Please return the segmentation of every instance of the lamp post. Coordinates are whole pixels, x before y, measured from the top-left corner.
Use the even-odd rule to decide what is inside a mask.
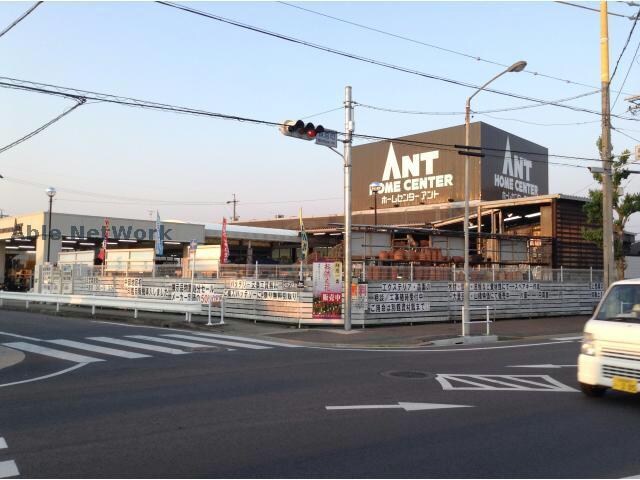
[[[52,206],[53,198],[57,193],[55,187],[48,187],[45,192],[49,198],[49,209],[48,220],[47,243],[47,255],[46,260],[48,264],[50,261],[50,246],[51,242],[52,220]]]
[[[377,196],[379,192],[383,190],[384,186],[381,182],[372,182],[369,187],[371,192],[374,194],[374,225],[377,226]]]
[[[466,336],[466,327],[470,318],[470,302],[469,281],[470,277],[469,264],[469,196],[469,156],[465,154],[465,185],[464,190],[465,200],[464,223],[464,291],[462,321],[462,336]],[[524,61],[518,61],[491,79],[474,92],[471,96],[467,98],[465,112],[465,145],[469,148],[470,138],[470,109],[471,100],[491,83],[501,76],[510,72],[521,72],[528,64]]]

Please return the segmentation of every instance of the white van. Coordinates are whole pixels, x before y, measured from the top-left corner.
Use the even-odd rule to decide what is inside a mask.
[[[602,396],[608,388],[630,393],[639,393],[638,384],[640,380],[640,279],[615,282],[610,286],[591,318],[585,325],[583,342],[578,360],[578,379],[583,393],[589,396]]]

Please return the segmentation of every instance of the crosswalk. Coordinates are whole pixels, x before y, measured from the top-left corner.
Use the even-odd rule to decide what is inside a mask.
[[[101,362],[109,359],[118,358],[130,360],[149,358],[157,354],[179,355],[215,349],[227,351],[244,350],[260,351],[278,348],[298,348],[302,346],[269,340],[256,339],[247,337],[218,334],[213,334],[205,332],[186,332],[184,333],[168,333],[157,335],[126,335],[122,337],[93,336],[82,339],[38,339],[31,337],[10,336],[17,337],[21,340],[2,343],[4,346],[25,352],[75,363],[86,363]],[[0,332],[0,337],[6,332]]]
[[[5,478],[9,478],[14,477],[19,475],[19,471],[16,464],[14,460],[5,460],[0,462],[0,479]],[[7,443],[3,437],[0,437],[0,451],[8,448]]]

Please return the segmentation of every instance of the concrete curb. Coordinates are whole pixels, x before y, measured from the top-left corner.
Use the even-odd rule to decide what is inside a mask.
[[[19,351],[2,346],[0,346],[0,370],[14,365],[23,361],[25,357],[24,353]]]

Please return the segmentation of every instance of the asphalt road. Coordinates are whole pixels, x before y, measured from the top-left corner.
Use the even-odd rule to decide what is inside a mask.
[[[577,391],[575,363],[580,343],[576,341],[541,340],[476,347],[428,348],[421,351],[372,351],[295,348],[234,339],[235,346],[209,343],[191,332],[135,327],[14,312],[0,313],[0,344],[33,345],[102,360],[82,363],[27,351],[23,362],[0,371],[0,438],[0,473],[11,474],[11,467],[22,477],[581,477],[625,477],[640,474],[638,419],[640,414],[640,397],[608,392],[603,399],[588,399]],[[467,407],[406,411],[397,402],[457,405]],[[90,350],[92,344],[146,356],[132,359]],[[175,341],[208,344],[203,349],[167,343]],[[514,367],[514,365],[569,365],[560,368]],[[329,410],[325,407],[365,406],[388,407]],[[148,349],[160,346],[187,353],[177,354]],[[147,346],[146,350],[121,343],[134,341]],[[187,335],[190,340],[167,335]]]

